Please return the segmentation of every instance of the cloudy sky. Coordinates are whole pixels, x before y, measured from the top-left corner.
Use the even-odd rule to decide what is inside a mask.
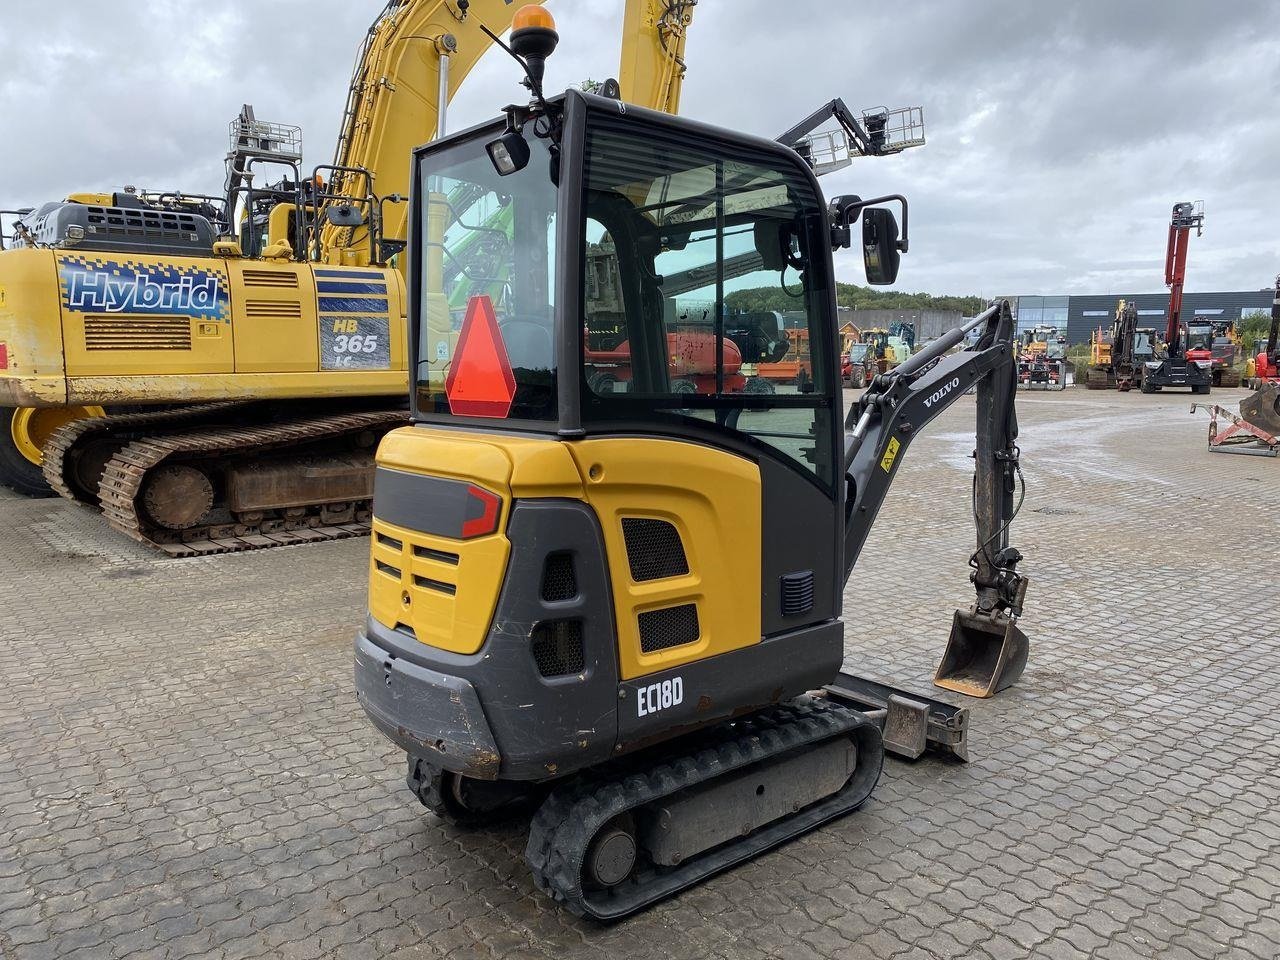
[[[1176,200],[1203,199],[1207,226],[1192,248],[1188,290],[1268,288],[1280,266],[1280,36],[1275,29],[1275,0],[1077,0],[1053,5],[1025,0],[902,0],[878,3],[838,0],[700,0],[690,35],[682,114],[773,136],[835,95],[853,107],[923,105],[929,143],[895,158],[863,160],[823,181],[828,194],[905,192],[911,201],[911,248],[897,286],[940,294],[1116,293],[1160,290],[1169,207]],[[0,35],[8,39],[0,82],[4,140],[0,153],[0,208],[31,205],[77,190],[138,186],[218,192],[227,124],[244,101],[254,103],[258,117],[303,125],[309,164],[330,160],[357,43],[384,2],[374,0],[227,0],[212,5],[181,0],[3,0]],[[548,68],[547,90],[616,74],[622,0],[549,0],[563,40]],[[451,128],[485,119],[518,93],[510,63],[491,52],[469,78],[451,110]],[[859,260],[842,254],[839,277],[861,283]]]

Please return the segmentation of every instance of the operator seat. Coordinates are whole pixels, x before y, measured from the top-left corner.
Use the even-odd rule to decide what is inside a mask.
[[[554,368],[554,349],[549,320],[509,319],[498,324],[512,368],[521,368],[533,370],[549,370]]]

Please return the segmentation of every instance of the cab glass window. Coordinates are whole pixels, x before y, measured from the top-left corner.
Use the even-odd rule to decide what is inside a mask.
[[[484,147],[496,132],[488,131],[473,139],[424,156],[417,171],[420,220],[416,405],[418,413],[542,420],[556,418],[556,370],[553,329],[557,190],[551,178],[551,161],[546,142],[529,131],[530,161],[521,171],[500,177]]]
[[[831,482],[832,391],[828,382],[835,339],[827,318],[830,291],[821,203],[806,172],[785,156],[740,146],[731,149],[622,119],[601,116],[588,128],[584,204],[582,393],[584,421],[681,424],[710,429],[757,448],[825,485]]]

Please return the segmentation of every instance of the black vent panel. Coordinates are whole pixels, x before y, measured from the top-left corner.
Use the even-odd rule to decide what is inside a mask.
[[[814,573],[810,570],[786,574],[781,577],[781,611],[783,616],[792,616],[806,613],[812,610],[814,605]]]
[[[668,521],[648,518],[623,518],[622,525],[631,576],[633,582],[643,582],[685,575],[689,573],[688,563],[680,536],[676,527]]]
[[[531,639],[532,650],[539,674],[546,678],[577,674],[585,668],[585,659],[581,621],[577,620],[543,621],[535,626]]]
[[[572,556],[568,553],[553,553],[547,557],[544,566],[541,591],[542,600],[546,602],[561,602],[571,600],[578,595],[577,579]]]
[[[696,604],[690,603],[678,606],[643,612],[638,615],[638,624],[641,648],[644,653],[651,653],[695,642],[700,638],[700,628]]]

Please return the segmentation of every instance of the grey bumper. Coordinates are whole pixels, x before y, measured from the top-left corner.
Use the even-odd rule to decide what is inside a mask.
[[[362,630],[356,637],[354,677],[357,698],[372,722],[382,733],[408,753],[426,759],[450,771],[481,779],[497,779],[500,763],[498,749],[475,690],[469,681],[413,664],[375,645]]]

